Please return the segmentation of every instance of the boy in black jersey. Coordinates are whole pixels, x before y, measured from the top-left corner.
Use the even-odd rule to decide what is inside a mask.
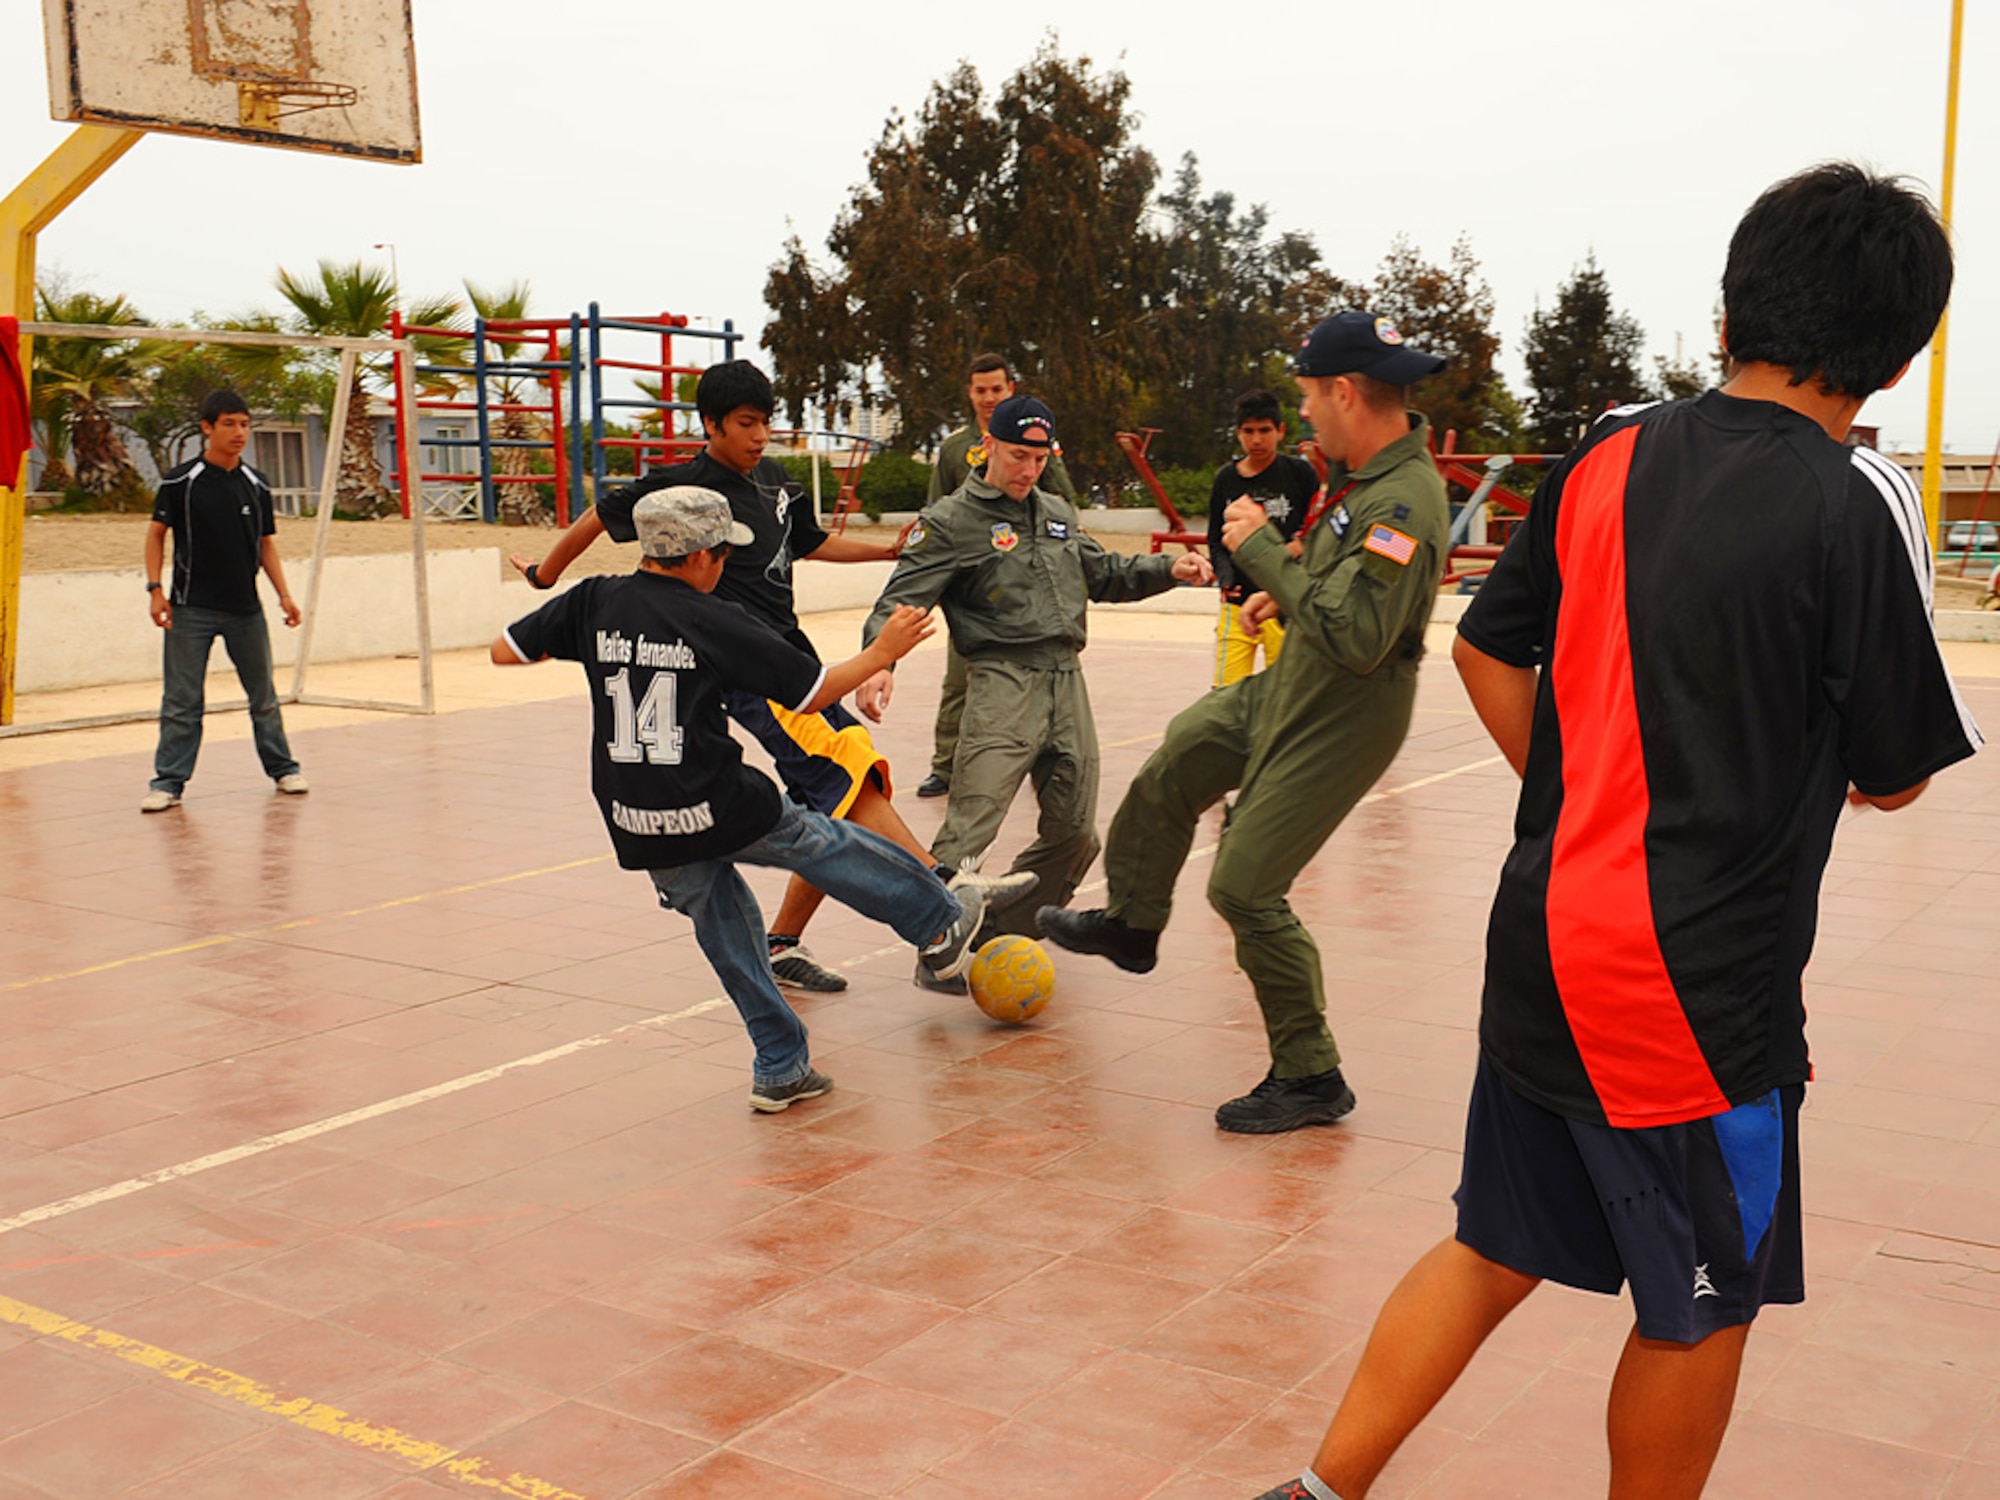
[[[1455,1237],[1434,1247],[1391,1294],[1311,1469],[1266,1499],[1358,1500],[1492,1331],[1543,1279],[1610,1294],[1629,1283],[1636,1316],[1609,1391],[1610,1494],[1624,1500],[1691,1500],[1702,1492],[1727,1426],[1748,1330],[1762,1305],[1804,1299],[1796,1117],[1809,1075],[1800,980],[1813,940],[1820,881],[1844,802],[1896,810],[1981,741],[1946,672],[1929,615],[1933,568],[1919,500],[1906,475],[1874,452],[1842,443],[1867,395],[1896,382],[1936,327],[1952,285],[1952,251],[1929,203],[1897,182],[1836,162],[1776,184],[1753,205],[1733,234],[1723,281],[1727,382],[1694,400],[1615,409],[1555,468],[1461,624],[1454,657],[1476,712],[1524,782],[1493,912]]]
[[[792,570],[797,561],[863,562],[895,559],[901,548],[828,534],[820,527],[809,499],[776,461],[764,456],[777,400],[768,376],[747,360],[734,360],[708,367],[697,382],[696,401],[708,445],[689,462],[653,470],[632,484],[610,489],[561,536],[538,564],[515,555],[510,560],[535,588],[547,588],[601,534],[620,542],[634,541],[633,506],[647,493],[675,486],[698,485],[721,493],[753,538],[730,555],[715,592],[743,606],[807,655],[817,657],[794,612]],[[802,715],[749,690],[725,696],[725,709],[769,752],[792,799],[805,807],[869,828],[920,858],[926,850],[892,806],[888,762],[876,751],[868,730],[838,700]],[[779,985],[808,991],[837,992],[848,987],[845,978],[818,964],[799,941],[822,895],[803,879],[793,879],[772,926],[771,957]]]
[[[805,1028],[774,986],[760,910],[734,865],[759,864],[792,870],[917,945],[926,969],[946,979],[964,972],[985,909],[984,889],[975,882],[949,889],[925,864],[871,832],[788,802],[769,779],[745,767],[723,716],[725,694],[747,691],[812,714],[919,645],[933,630],[924,611],[902,609],[872,645],[854,658],[827,668],[739,606],[712,596],[731,550],[752,540],[721,494],[690,486],[648,494],[634,506],[633,523],[645,557],[637,574],[588,579],[508,628],[490,649],[496,665],[526,664],[553,657],[582,662],[593,687],[592,785],[621,866],[650,873],[662,905],[685,913],[757,1048],[750,1105],[768,1113],[826,1092],[832,1081],[811,1066]]]
[[[1232,502],[1245,498],[1257,501],[1288,544],[1294,540],[1320,483],[1317,473],[1306,459],[1278,452],[1286,429],[1278,398],[1266,389],[1245,391],[1235,402],[1234,428],[1243,456],[1222,466],[1213,479],[1208,514],[1208,550],[1221,600],[1216,630],[1215,687],[1223,687],[1252,674],[1260,644],[1267,669],[1276,663],[1283,645],[1283,625],[1274,618],[1253,633],[1240,620],[1241,605],[1252,589],[1237,569],[1222,538],[1225,513]]]

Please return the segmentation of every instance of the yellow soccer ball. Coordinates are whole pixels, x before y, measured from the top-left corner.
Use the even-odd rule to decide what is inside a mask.
[[[1023,935],[1004,935],[989,941],[978,950],[967,972],[967,985],[976,1004],[988,1016],[1006,1025],[1019,1025],[1042,1011],[1053,994],[1055,975],[1051,958],[1039,943]]]

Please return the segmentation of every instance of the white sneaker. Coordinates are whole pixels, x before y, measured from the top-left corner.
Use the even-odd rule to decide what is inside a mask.
[[[308,780],[301,774],[295,772],[279,778],[275,781],[276,791],[286,795],[303,795],[310,791]]]
[[[947,883],[947,888],[955,893],[968,888],[977,888],[984,894],[989,905],[1002,905],[1018,900],[1034,890],[1039,882],[1039,876],[1033,871],[1009,872],[993,876],[984,875],[975,870],[965,869],[952,876]]]
[[[139,809],[144,813],[159,813],[179,806],[182,800],[180,794],[160,789],[152,789],[143,800]]]

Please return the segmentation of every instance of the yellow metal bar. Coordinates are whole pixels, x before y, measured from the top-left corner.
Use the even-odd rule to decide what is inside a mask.
[[[1926,527],[1934,548],[1940,543],[1941,463],[1946,372],[1948,311],[1941,317],[1932,341],[1929,371],[1929,393],[1922,489]],[[1952,226],[1960,70],[1964,6],[1962,0],[1952,0],[1943,169],[1939,212],[1948,235]]]
[[[33,320],[37,235],[144,135],[144,131],[87,123],[74,128],[68,137],[6,197],[0,200],[0,311],[26,321]],[[13,723],[20,612],[20,593],[27,465],[25,458],[18,473],[4,476],[5,487],[0,489],[0,726]],[[24,335],[19,342],[22,372],[32,372],[32,340]]]

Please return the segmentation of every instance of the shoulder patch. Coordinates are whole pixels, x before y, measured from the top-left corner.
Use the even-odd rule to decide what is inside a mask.
[[[1364,545],[1365,550],[1388,559],[1401,566],[1407,566],[1414,557],[1418,544],[1414,538],[1389,526],[1378,524],[1372,528]]]
[[[912,527],[905,540],[903,551],[910,551],[921,547],[929,534],[925,524],[920,519]]]
[[[1411,515],[1411,508],[1406,504],[1398,504],[1393,508],[1392,519],[1399,521],[1405,520]]]

